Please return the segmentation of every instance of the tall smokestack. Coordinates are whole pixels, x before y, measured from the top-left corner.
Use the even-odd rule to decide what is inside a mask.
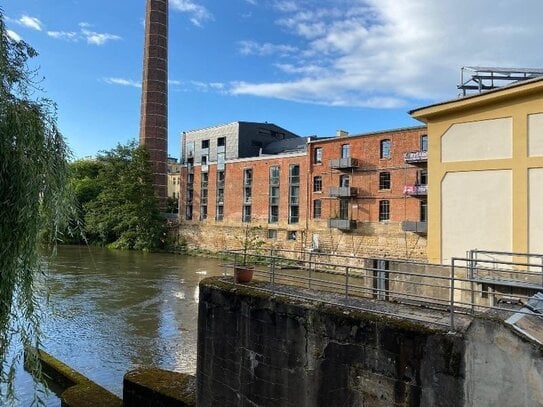
[[[153,175],[153,185],[160,200],[161,208],[166,208],[167,186],[167,143],[168,133],[167,129],[168,69],[168,0],[147,0],[146,8],[144,58],[141,106],[140,129],[140,144],[146,146],[150,156]]]

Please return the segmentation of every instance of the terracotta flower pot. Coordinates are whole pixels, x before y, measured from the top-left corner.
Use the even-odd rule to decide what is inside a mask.
[[[234,278],[236,283],[247,283],[251,281],[253,276],[254,270],[254,266],[235,266],[234,269]]]

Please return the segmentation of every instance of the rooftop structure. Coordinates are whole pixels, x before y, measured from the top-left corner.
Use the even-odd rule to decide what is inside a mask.
[[[489,90],[498,88],[513,82],[523,81],[543,76],[543,69],[521,68],[509,68],[487,67],[467,66],[461,68],[461,83],[456,87],[461,90],[464,97],[470,92],[480,93]]]

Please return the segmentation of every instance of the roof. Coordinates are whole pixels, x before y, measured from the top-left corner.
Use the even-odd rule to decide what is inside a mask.
[[[498,88],[479,93],[437,103],[422,107],[409,111],[409,114],[418,120],[425,121],[424,119],[435,114],[454,110],[460,107],[466,107],[477,104],[484,103],[489,103],[507,96],[515,96],[522,93],[537,90],[543,90],[543,76],[535,78],[517,82]]]
[[[251,125],[267,126],[279,128],[293,134],[291,131],[275,124],[270,122],[259,122],[239,121],[233,121],[233,122],[218,124],[196,129],[191,129],[182,132],[185,133],[191,133],[209,130],[211,129],[229,126],[237,124],[240,125],[246,124]]]
[[[291,138],[275,141],[265,146],[262,151],[263,154],[280,154],[284,153],[291,152],[305,151],[308,142],[311,138],[302,137],[297,138]]]
[[[337,136],[313,138],[309,143],[319,143],[331,141],[336,141],[342,139],[349,139],[362,137],[366,137],[378,135],[382,135],[392,133],[399,133],[409,131],[423,130],[426,129],[426,125],[420,125],[418,126],[406,127],[400,128],[383,130],[365,133],[351,134],[344,136]]]

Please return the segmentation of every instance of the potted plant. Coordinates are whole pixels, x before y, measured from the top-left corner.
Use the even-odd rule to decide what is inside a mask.
[[[266,242],[260,238],[260,227],[252,227],[249,225],[245,225],[242,236],[238,239],[241,246],[241,254],[237,256],[234,266],[234,278],[236,283],[247,283],[251,281],[253,276],[255,267],[254,262],[255,257],[258,253],[259,250]]]

